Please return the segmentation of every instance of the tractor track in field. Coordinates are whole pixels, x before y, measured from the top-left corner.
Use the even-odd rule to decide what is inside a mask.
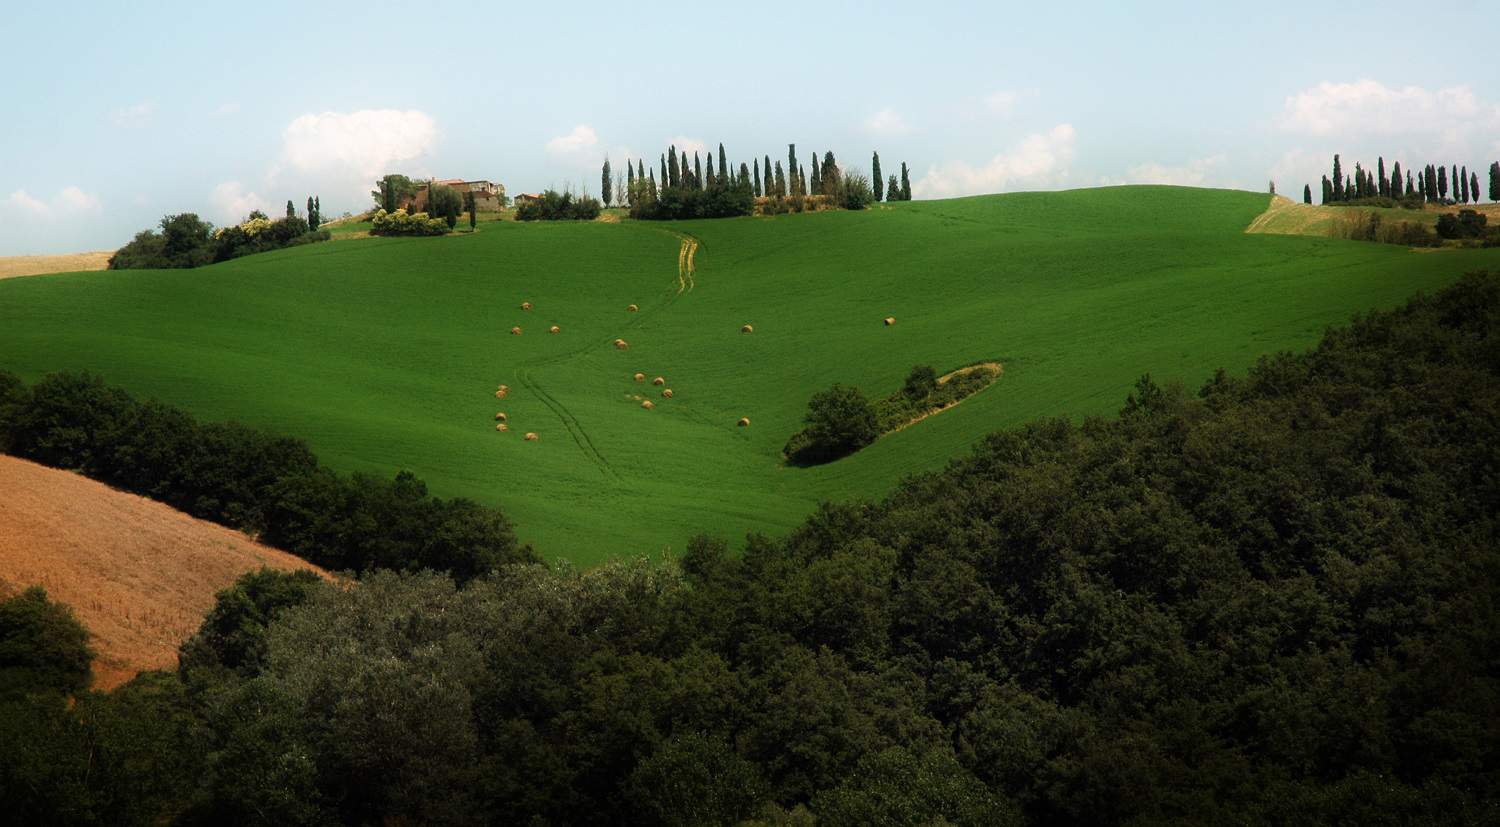
[[[619,478],[618,474],[599,450],[576,417],[559,401],[542,388],[531,375],[530,369],[523,369],[517,372],[523,385],[530,390],[556,415],[575,443],[598,467],[604,476]]]

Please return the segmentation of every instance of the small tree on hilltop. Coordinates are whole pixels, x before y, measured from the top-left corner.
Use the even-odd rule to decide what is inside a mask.
[[[879,202],[883,200],[884,190],[884,180],[883,182],[878,151],[872,153],[871,180],[872,184],[873,198],[875,202]]]
[[[294,206],[293,201],[289,199],[286,204],[286,217],[289,218],[295,217],[295,210]]]
[[[611,165],[607,154],[603,163],[601,175],[601,200],[605,206],[609,206],[611,202],[613,193],[612,188],[612,180]]]
[[[901,172],[900,176],[901,184],[901,201],[910,201],[912,196],[911,187],[908,173],[907,164],[903,161],[901,167]]]
[[[753,195],[757,197],[762,197],[762,187],[760,167],[760,160],[755,158],[753,172]]]
[[[1310,185],[1304,185],[1304,198],[1303,203],[1310,205],[1313,203]]]
[[[886,189],[888,203],[900,200],[900,185],[896,174],[892,173],[889,177]]]

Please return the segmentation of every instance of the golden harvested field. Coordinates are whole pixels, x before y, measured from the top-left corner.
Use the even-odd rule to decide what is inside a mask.
[[[16,256],[0,257],[0,279],[22,276],[69,272],[93,271],[106,269],[108,261],[115,251],[96,251],[90,252],[56,255]]]
[[[138,671],[175,667],[178,646],[197,629],[218,592],[243,573],[265,567],[282,570],[319,569],[284,552],[257,543],[242,533],[195,518],[151,500],[117,490],[79,475],[0,454],[0,593],[8,594],[39,584],[52,598],[68,605],[93,636],[95,688],[110,689],[131,679]]]

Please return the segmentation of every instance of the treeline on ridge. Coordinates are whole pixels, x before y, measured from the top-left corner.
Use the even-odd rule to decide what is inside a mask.
[[[361,474],[342,476],[321,465],[302,440],[269,434],[237,423],[199,423],[187,412],[151,399],[143,402],[89,374],[56,373],[28,387],[13,375],[0,370],[0,451],[55,467],[76,471],[111,485],[167,503],[194,516],[258,535],[258,539],[330,570],[434,569],[465,581],[506,563],[536,561],[533,550],[517,542],[510,523],[500,512],[465,499],[442,500],[428,495],[425,484],[407,471],[387,481]]]
[[[164,216],[159,223],[159,230],[143,230],[109,259],[108,269],[172,269],[193,268],[275,249],[330,240],[332,234],[320,228],[321,223],[319,198],[310,196],[307,201],[307,217],[297,216],[293,202],[287,201],[285,218],[272,220],[262,211],[254,210],[240,224],[216,229],[193,212]]]
[[[911,477],[881,503],[826,504],[785,538],[750,537],[740,556],[712,537],[695,537],[679,560],[614,562],[590,571],[511,565],[459,586],[440,574],[373,572],[351,589],[266,571],[225,592],[172,673],[149,673],[110,695],[85,694],[71,707],[56,693],[0,703],[14,761],[0,764],[0,806],[22,820],[202,824],[811,824],[1486,823],[1500,805],[1500,602],[1500,275],[1474,275],[1438,293],[1328,331],[1312,352],[1264,357],[1241,379],[1219,373],[1193,396],[1143,377],[1116,418],[1050,419],[993,434],[945,470]]]
[[[1321,203],[1327,205],[1398,207],[1421,209],[1424,204],[1477,204],[1482,200],[1479,178],[1466,167],[1454,164],[1450,166],[1428,164],[1414,176],[1410,167],[1403,172],[1400,161],[1394,162],[1388,178],[1383,156],[1378,157],[1376,170],[1366,169],[1357,161],[1352,172],[1344,171],[1339,154],[1334,154],[1331,175],[1321,176]],[[1500,162],[1492,162],[1488,171],[1488,192],[1490,201],[1500,201]],[[1312,204],[1312,192],[1309,185],[1304,187],[1303,203]]]

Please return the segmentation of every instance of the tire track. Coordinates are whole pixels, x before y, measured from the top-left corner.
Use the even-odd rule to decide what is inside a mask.
[[[530,369],[524,369],[518,372],[523,385],[530,390],[556,415],[575,443],[598,467],[604,476],[619,478],[618,474],[599,450],[576,417],[560,402],[543,389],[532,376]]]

